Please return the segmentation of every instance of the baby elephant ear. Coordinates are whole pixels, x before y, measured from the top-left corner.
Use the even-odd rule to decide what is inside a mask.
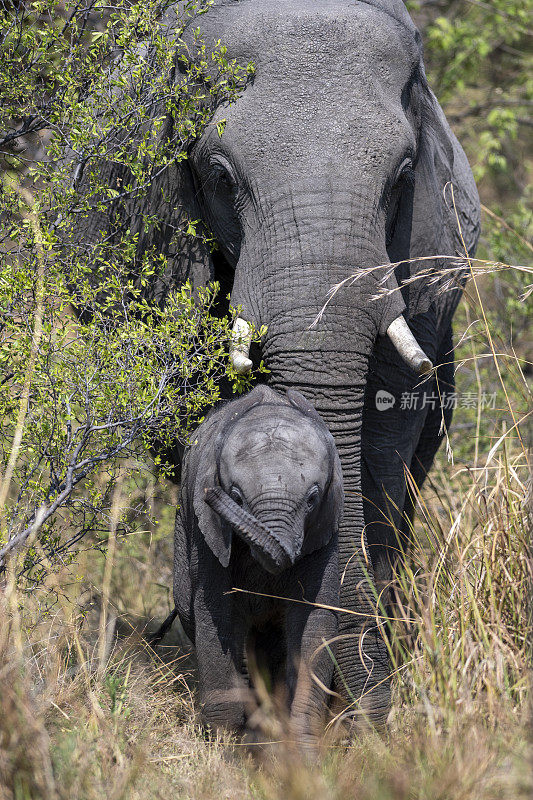
[[[322,547],[337,533],[342,516],[344,499],[343,481],[341,463],[333,437],[322,419],[310,401],[308,400],[297,390],[289,389],[287,395],[291,405],[313,420],[320,429],[327,441],[330,455],[330,480],[316,518],[311,524],[306,534],[303,552],[309,553]]]
[[[207,503],[205,499],[207,489],[211,489],[218,486],[217,463],[215,451],[215,443],[220,422],[220,416],[216,411],[212,418],[205,421],[199,429],[197,435],[193,437],[190,447],[187,472],[191,477],[193,484],[193,507],[199,528],[208,546],[223,567],[228,567],[231,553],[232,529]]]
[[[331,440],[330,450],[332,461],[332,471],[330,481],[315,519],[311,523],[306,533],[305,542],[303,552],[306,554],[325,546],[333,536],[336,536],[342,519],[344,500],[344,495],[342,471],[340,459],[331,434],[326,433]]]

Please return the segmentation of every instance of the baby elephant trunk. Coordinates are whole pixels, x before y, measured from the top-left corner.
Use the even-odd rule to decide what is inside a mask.
[[[241,539],[248,545],[253,556],[265,570],[274,575],[278,575],[294,563],[297,553],[290,553],[280,540],[276,533],[250,513],[240,506],[220,487],[205,489],[205,500],[216,513],[229,524]]]

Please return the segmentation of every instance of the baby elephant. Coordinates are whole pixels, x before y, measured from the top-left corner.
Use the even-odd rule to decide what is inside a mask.
[[[340,461],[331,435],[313,407],[296,391],[281,395],[261,385],[247,395],[215,409],[199,427],[185,459],[180,507],[175,528],[174,595],[178,615],[197,652],[200,696],[204,721],[212,728],[245,729],[245,703],[249,690],[245,655],[251,644],[274,680],[284,678],[289,705],[292,733],[304,748],[315,748],[325,700],[325,688],[331,685],[333,664],[330,652],[322,644],[335,638],[337,627],[336,611],[315,605],[339,606],[339,581],[337,555],[337,532],[344,502]]]

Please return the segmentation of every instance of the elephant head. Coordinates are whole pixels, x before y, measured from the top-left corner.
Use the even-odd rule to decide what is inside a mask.
[[[157,246],[164,250],[172,268],[171,280],[200,284],[216,278],[241,315],[231,352],[237,369],[246,372],[260,356],[270,371],[268,381],[276,389],[296,388],[312,402],[333,435],[341,459],[345,493],[344,517],[339,530],[339,556],[342,577],[341,604],[354,613],[341,616],[338,661],[350,698],[367,697],[366,711],[379,720],[388,708],[388,663],[366,581],[372,578],[372,565],[367,556],[361,482],[361,428],[365,388],[371,355],[388,336],[400,354],[389,348],[391,382],[400,374],[413,384],[436,356],[419,348],[408,323],[436,301],[437,280],[414,281],[419,265],[412,259],[475,250],[479,229],[479,205],[475,185],[464,154],[449,127],[425,77],[420,37],[401,0],[216,0],[200,22],[207,45],[223,40],[230,58],[255,63],[255,75],[235,104],[213,110],[213,120],[181,163],[154,190],[154,205],[165,198],[169,227],[159,226]],[[208,225],[218,245],[214,253],[199,244],[193,251],[171,237],[177,207]],[[252,502],[246,510],[216,494],[207,500],[230,519],[261,515]],[[249,354],[249,324],[268,327],[259,352]],[[357,276],[332,298],[319,324],[312,326],[331,288],[351,274]],[[182,57],[196,58],[197,41],[192,27],[184,31]],[[264,520],[247,539],[259,541],[271,524]],[[445,189],[450,182],[454,187],[455,209],[448,204]],[[291,546],[280,546],[271,559],[286,559]],[[443,265],[437,260],[422,265],[437,270]],[[232,486],[223,485],[229,499]],[[230,478],[223,469],[222,482]]]
[[[331,435],[314,410],[298,392],[290,391],[287,400],[266,387],[257,387],[244,400],[232,402],[222,413],[225,417],[218,433],[202,455],[194,486],[194,507],[201,530],[208,545],[225,567],[229,563],[233,532],[247,545],[255,559],[270,573],[279,574],[295,564],[298,559],[325,545],[337,531],[342,513],[343,495],[340,461]]]

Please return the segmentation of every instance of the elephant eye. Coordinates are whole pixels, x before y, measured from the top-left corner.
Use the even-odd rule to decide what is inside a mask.
[[[388,203],[386,227],[386,247],[389,248],[393,243],[402,211],[402,204],[409,196],[414,188],[415,174],[413,169],[411,160],[407,159],[401,165],[397,173],[397,177],[391,190]]]
[[[317,506],[319,502],[320,498],[320,490],[318,486],[313,486],[310,490],[307,495],[306,500],[306,504],[309,511],[314,510]]]
[[[229,174],[224,168],[220,166],[212,167],[212,178],[213,182],[217,185],[222,185],[226,188],[231,190],[233,188],[234,184]]]
[[[413,162],[411,157],[406,157],[401,163],[397,169],[394,184],[395,185],[399,184],[402,180],[408,183],[414,182],[415,173],[413,167]]]
[[[240,489],[236,486],[232,486],[230,490],[230,497],[238,506],[242,507],[244,504],[244,498]]]
[[[236,181],[229,163],[224,159],[223,161],[219,156],[215,159],[212,159],[209,166],[211,179],[216,188],[221,186],[230,191],[234,191],[236,187]]]

